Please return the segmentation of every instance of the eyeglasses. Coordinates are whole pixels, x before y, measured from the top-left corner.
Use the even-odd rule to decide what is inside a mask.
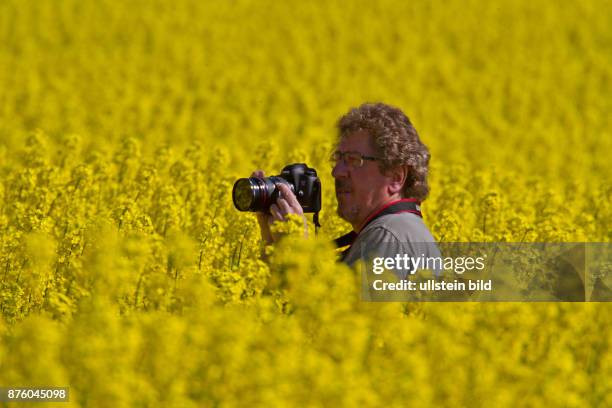
[[[340,161],[344,161],[345,165],[350,166],[354,168],[359,168],[363,166],[365,160],[372,161],[376,161],[381,159],[376,157],[362,155],[361,153],[355,152],[344,152],[336,151],[332,153],[330,158],[330,162],[334,165]]]

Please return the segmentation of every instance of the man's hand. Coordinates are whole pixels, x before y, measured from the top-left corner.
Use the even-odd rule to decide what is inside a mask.
[[[283,184],[276,185],[280,192],[279,197],[276,202],[270,206],[270,214],[258,212],[256,214],[260,228],[262,238],[266,243],[271,244],[278,240],[281,236],[272,233],[270,227],[273,223],[278,221],[283,222],[287,220],[285,215],[292,214],[297,214],[302,217],[304,224],[304,235],[308,236],[307,222],[303,210],[296,197],[289,187]],[[251,177],[264,178],[265,176],[263,170],[257,170],[252,173]]]

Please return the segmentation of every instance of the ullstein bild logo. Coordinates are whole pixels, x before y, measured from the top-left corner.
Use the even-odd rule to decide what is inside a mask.
[[[405,245],[391,244],[370,248],[362,246],[362,299],[372,301],[519,301],[605,302],[612,301],[612,264],[610,243],[422,243],[418,244],[410,243]]]
[[[472,291],[477,290],[492,290],[492,284],[491,280],[469,280],[466,282],[462,282],[456,279],[454,282],[438,281],[431,279],[425,281],[417,282],[411,281],[407,279],[403,279],[397,282],[386,282],[381,279],[378,279],[373,282],[373,288],[378,291],[389,290],[431,291],[456,291],[463,291],[468,290]]]

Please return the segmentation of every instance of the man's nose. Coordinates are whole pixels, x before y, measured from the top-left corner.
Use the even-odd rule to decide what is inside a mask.
[[[348,177],[349,173],[349,171],[348,167],[345,163],[344,160],[338,160],[335,164],[332,169],[332,177],[337,178],[344,177]]]

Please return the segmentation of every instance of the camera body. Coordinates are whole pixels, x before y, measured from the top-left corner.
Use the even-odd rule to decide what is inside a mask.
[[[303,163],[296,163],[285,166],[282,170],[280,175],[263,178],[258,178],[254,177],[238,179],[234,184],[232,194],[233,202],[236,208],[241,211],[264,212],[269,212],[269,208],[278,199],[280,192],[276,185],[281,184],[287,185],[295,195],[302,208],[304,213],[316,213],[320,211],[321,207],[321,183],[314,168],[309,167]]]

